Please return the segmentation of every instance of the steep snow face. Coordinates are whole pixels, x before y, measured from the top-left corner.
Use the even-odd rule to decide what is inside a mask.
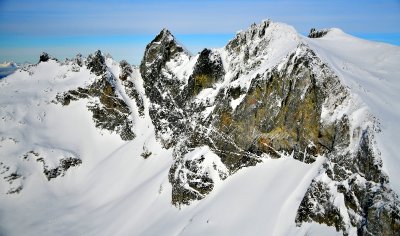
[[[400,160],[398,140],[397,136],[400,132],[400,126],[397,124],[400,119],[400,81],[400,48],[389,44],[372,42],[356,38],[343,32],[339,29],[331,29],[327,35],[321,38],[313,39],[303,38],[307,43],[338,75],[341,80],[352,92],[355,96],[359,97],[370,111],[379,121],[381,132],[376,134],[376,139],[383,161],[383,170],[388,173],[391,179],[391,187],[400,195]],[[364,118],[357,117],[359,120]]]
[[[140,69],[132,67],[125,62],[118,63],[98,51],[87,58],[80,57],[60,63],[47,56],[39,64],[26,67],[0,81],[0,208],[4,217],[0,218],[0,235],[309,235],[378,234],[396,235],[399,231],[399,200],[390,187],[396,188],[399,178],[394,170],[399,168],[394,137],[397,126],[392,131],[385,127],[397,118],[398,105],[388,98],[396,97],[397,79],[398,48],[359,40],[334,29],[321,38],[311,39],[300,37],[292,27],[279,23],[264,21],[240,33],[222,49],[204,49],[199,55],[191,56],[165,28],[147,47]],[[354,54],[346,55],[346,50],[380,56],[384,51],[386,63]],[[396,110],[380,106],[379,95]]]

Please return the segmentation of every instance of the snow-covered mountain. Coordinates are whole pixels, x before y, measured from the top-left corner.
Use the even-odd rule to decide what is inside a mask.
[[[400,47],[357,39],[337,29],[310,32],[310,37],[300,36],[292,26],[267,20],[238,33],[223,49],[205,49],[195,56],[186,50],[167,29],[163,29],[147,46],[140,67],[131,66],[125,61],[117,62],[98,51],[86,57],[79,55],[73,59],[60,62],[46,54],[42,54],[38,64],[23,67],[0,81],[0,235],[400,235],[400,161],[397,135],[400,131],[399,91],[400,87]]]

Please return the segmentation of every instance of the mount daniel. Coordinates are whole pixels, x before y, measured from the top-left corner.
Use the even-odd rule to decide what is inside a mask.
[[[204,50],[193,56],[167,29],[163,29],[147,46],[140,66],[133,66],[125,61],[117,62],[99,50],[85,57],[81,55],[61,61],[45,53],[39,56],[39,63],[18,67],[15,72],[0,80],[0,235],[238,235],[400,235],[400,124],[400,47],[356,38],[336,28],[320,30],[312,29],[307,37],[301,35],[291,26],[266,20],[240,32],[222,48]]]

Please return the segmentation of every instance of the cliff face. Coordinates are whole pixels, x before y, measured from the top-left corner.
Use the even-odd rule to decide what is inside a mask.
[[[389,179],[382,171],[382,164],[374,140],[374,134],[379,131],[379,125],[371,114],[364,113],[362,117],[357,117],[362,105],[341,82],[339,77],[305,44],[290,26],[265,21],[258,25],[253,25],[246,31],[238,33],[225,48],[216,50],[204,49],[197,57],[191,57],[165,29],[148,45],[141,66],[141,72],[145,83],[146,93],[152,103],[150,113],[159,138],[167,148],[174,148],[174,163],[170,169],[169,178],[172,188],[172,201],[173,205],[188,204],[193,200],[200,200],[213,190],[215,182],[223,180],[242,168],[256,165],[264,159],[290,157],[306,163],[312,163],[318,158],[325,158],[324,164],[306,192],[297,213],[296,222],[299,226],[304,222],[314,221],[332,226],[346,235],[355,228],[360,235],[395,235],[399,230],[399,200],[389,186]],[[194,151],[205,149],[212,153],[212,158],[205,155],[193,155]],[[181,66],[186,65],[184,76],[168,65]]]

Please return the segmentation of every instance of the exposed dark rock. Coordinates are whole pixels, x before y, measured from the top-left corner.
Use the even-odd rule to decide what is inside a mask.
[[[155,127],[155,131],[157,136],[160,140],[165,148],[170,148],[176,144],[179,136],[185,128],[185,113],[181,110],[179,105],[181,100],[187,100],[178,97],[182,92],[181,88],[184,84],[167,68],[166,63],[170,61],[176,61],[178,62],[184,58],[189,58],[190,54],[179,45],[168,30],[163,29],[155,38],[152,42],[147,45],[140,67],[140,72],[144,82],[145,92],[151,103],[149,110],[149,114]]]
[[[64,176],[69,169],[73,167],[79,166],[82,162],[80,158],[61,154],[65,156],[59,160],[59,164],[53,168],[50,168],[46,162],[47,159],[46,154],[41,153],[37,151],[31,150],[22,155],[21,157],[24,161],[28,162],[32,160],[42,164],[43,173],[48,181],[59,176]],[[24,171],[20,172],[17,168],[17,170],[11,172],[9,167],[0,162],[0,169],[4,169],[4,171],[0,172],[0,175],[6,175],[2,178],[10,184],[10,187],[6,193],[9,194],[13,194],[20,193],[23,189],[24,180],[28,175]],[[53,150],[51,152],[53,155]]]
[[[356,154],[355,163],[353,163],[353,172],[359,173],[368,181],[373,181],[376,183],[388,183],[387,177],[381,171],[382,166],[382,162],[375,157],[370,144],[369,131],[367,130],[363,130],[362,133],[359,145],[359,148]]]
[[[199,200],[212,191],[214,184],[208,173],[202,163],[205,161],[204,155],[197,159],[191,160],[178,159],[171,167],[169,173],[169,180],[173,186],[172,191],[172,203],[176,205],[187,204],[194,200]]]
[[[302,201],[297,213],[296,220],[296,224],[301,225],[302,222],[308,222],[315,221],[321,224],[325,224],[329,226],[334,226],[337,231],[345,231],[345,225],[339,209],[334,205],[334,196],[330,193],[330,189],[325,183],[313,180],[305,196]]]
[[[11,188],[7,193],[8,194],[16,194],[21,192],[23,188],[23,186],[21,185],[15,188]]]
[[[123,82],[124,81],[128,78],[129,75],[130,77],[133,71],[131,66],[127,61],[123,60],[122,60],[119,65],[121,70],[121,72],[119,76],[119,80],[120,78]]]
[[[317,30],[314,28],[312,28],[309,33],[308,36],[310,38],[320,38],[326,35],[329,31],[328,29],[318,30]]]
[[[129,97],[130,98],[135,100],[139,115],[143,117],[145,115],[144,112],[145,107],[144,106],[144,102],[141,95],[137,90],[137,89],[132,81],[126,80],[121,83],[124,85],[125,91]]]
[[[40,55],[39,60],[39,62],[47,62],[50,58],[50,56],[45,52],[44,52]]]
[[[75,90],[71,90],[62,94],[58,94],[56,98],[58,102],[65,106],[70,104],[71,101],[86,98],[98,98],[98,102],[88,103],[87,107],[92,112],[94,121],[96,127],[118,133],[122,140],[131,140],[135,138],[135,135],[132,130],[133,124],[132,120],[130,117],[131,112],[129,107],[125,102],[125,101],[119,98],[116,92],[115,85],[116,82],[114,76],[108,73],[106,68],[105,59],[99,50],[89,56],[86,63],[91,72],[99,76],[94,83],[85,88],[78,88]],[[138,95],[137,103],[139,108],[139,112],[143,112],[144,108],[142,99]],[[132,94],[134,89],[129,90]]]
[[[335,229],[342,231],[344,235],[348,234],[349,227],[357,227],[358,235],[398,235],[400,228],[400,215],[399,211],[400,203],[396,194],[388,187],[388,178],[381,170],[381,162],[371,148],[372,143],[369,139],[369,132],[367,128],[361,135],[358,150],[354,155],[348,154],[343,156],[339,155],[335,152],[329,153],[327,161],[324,165],[324,169],[331,186],[336,186],[328,190],[321,189],[323,182],[317,185],[318,180],[313,180],[300,206],[296,218],[296,223],[314,221],[327,224],[338,219],[344,214],[349,216],[350,221],[350,225],[346,225],[343,221],[339,224],[342,226]],[[321,193],[321,191],[329,192],[339,195],[343,195],[345,205],[347,212],[333,212],[328,216],[321,217],[315,214],[326,202],[314,193]],[[341,149],[335,146],[338,151]]]
[[[42,62],[46,62],[50,60],[56,60],[57,62],[57,59],[51,56],[47,53],[46,52],[42,52],[40,56],[39,57],[39,61],[38,63]]]
[[[188,89],[189,96],[197,95],[202,89],[212,87],[213,84],[222,80],[225,73],[220,55],[214,52],[209,49],[204,49],[200,54],[196,63],[193,70],[193,74],[189,78],[187,89]]]
[[[43,165],[43,172],[49,182],[52,178],[56,178],[59,176],[64,176],[66,172],[69,168],[78,166],[82,163],[81,159],[72,157],[67,157],[69,158],[65,158],[61,159],[58,166],[54,168],[49,169],[44,159],[42,158],[38,158],[37,161],[42,163]]]
[[[141,154],[141,158],[142,156],[145,160],[146,159],[152,155],[152,151],[151,153],[147,148],[147,147],[144,146],[143,148],[143,152]]]
[[[12,183],[13,181],[22,177],[23,176],[17,173],[18,172],[14,172],[9,175],[4,177],[4,178],[7,182]]]
[[[254,80],[242,102],[234,111],[230,110],[230,105],[227,101],[232,92],[228,92],[228,96],[217,102],[216,112],[213,113],[212,127],[225,134],[234,145],[220,140],[213,140],[218,150],[225,150],[225,154],[221,154],[221,160],[234,172],[243,166],[256,164],[262,153],[278,158],[283,154],[293,154],[295,158],[308,163],[314,161],[316,156],[333,151],[328,148],[334,141],[335,128],[330,133],[326,131],[327,127],[320,122],[322,103],[326,100],[327,94],[326,87],[335,88],[335,80],[330,74],[325,75],[333,78],[327,79],[318,78],[308,66],[315,59],[315,55],[310,51],[305,49],[303,54],[295,56],[289,56],[290,60],[279,70],[275,68]],[[329,143],[329,146],[321,145],[318,139]],[[254,156],[258,158],[249,158],[249,152]],[[240,89],[235,93],[240,94]]]
[[[0,162],[0,176],[5,180],[6,184],[10,185],[8,186],[8,191],[6,186],[6,189],[5,187],[6,192],[4,193],[9,194],[16,194],[20,192],[23,188],[23,182],[22,182],[25,177],[20,172],[17,168],[17,170],[13,169],[9,166],[2,162]]]
[[[97,50],[94,54],[90,54],[87,59],[86,61],[86,65],[88,69],[90,69],[91,72],[98,76],[100,76],[104,74],[106,72],[107,68],[106,64],[105,63],[105,58],[102,54],[100,50]]]
[[[242,94],[241,87],[239,86],[238,87],[234,87],[228,88],[230,89],[226,92],[234,99],[240,98],[238,97]]]
[[[82,54],[77,54],[74,60],[74,63],[80,67],[82,67],[84,64],[84,60]]]
[[[150,83],[156,83],[156,80],[152,81],[151,79],[157,78],[160,74],[162,67],[164,67],[166,62],[172,59],[181,53],[187,53],[183,48],[183,47],[178,44],[175,39],[172,35],[167,29],[163,29],[155,38],[152,42],[147,45],[143,59],[140,66],[140,71],[145,82]]]

